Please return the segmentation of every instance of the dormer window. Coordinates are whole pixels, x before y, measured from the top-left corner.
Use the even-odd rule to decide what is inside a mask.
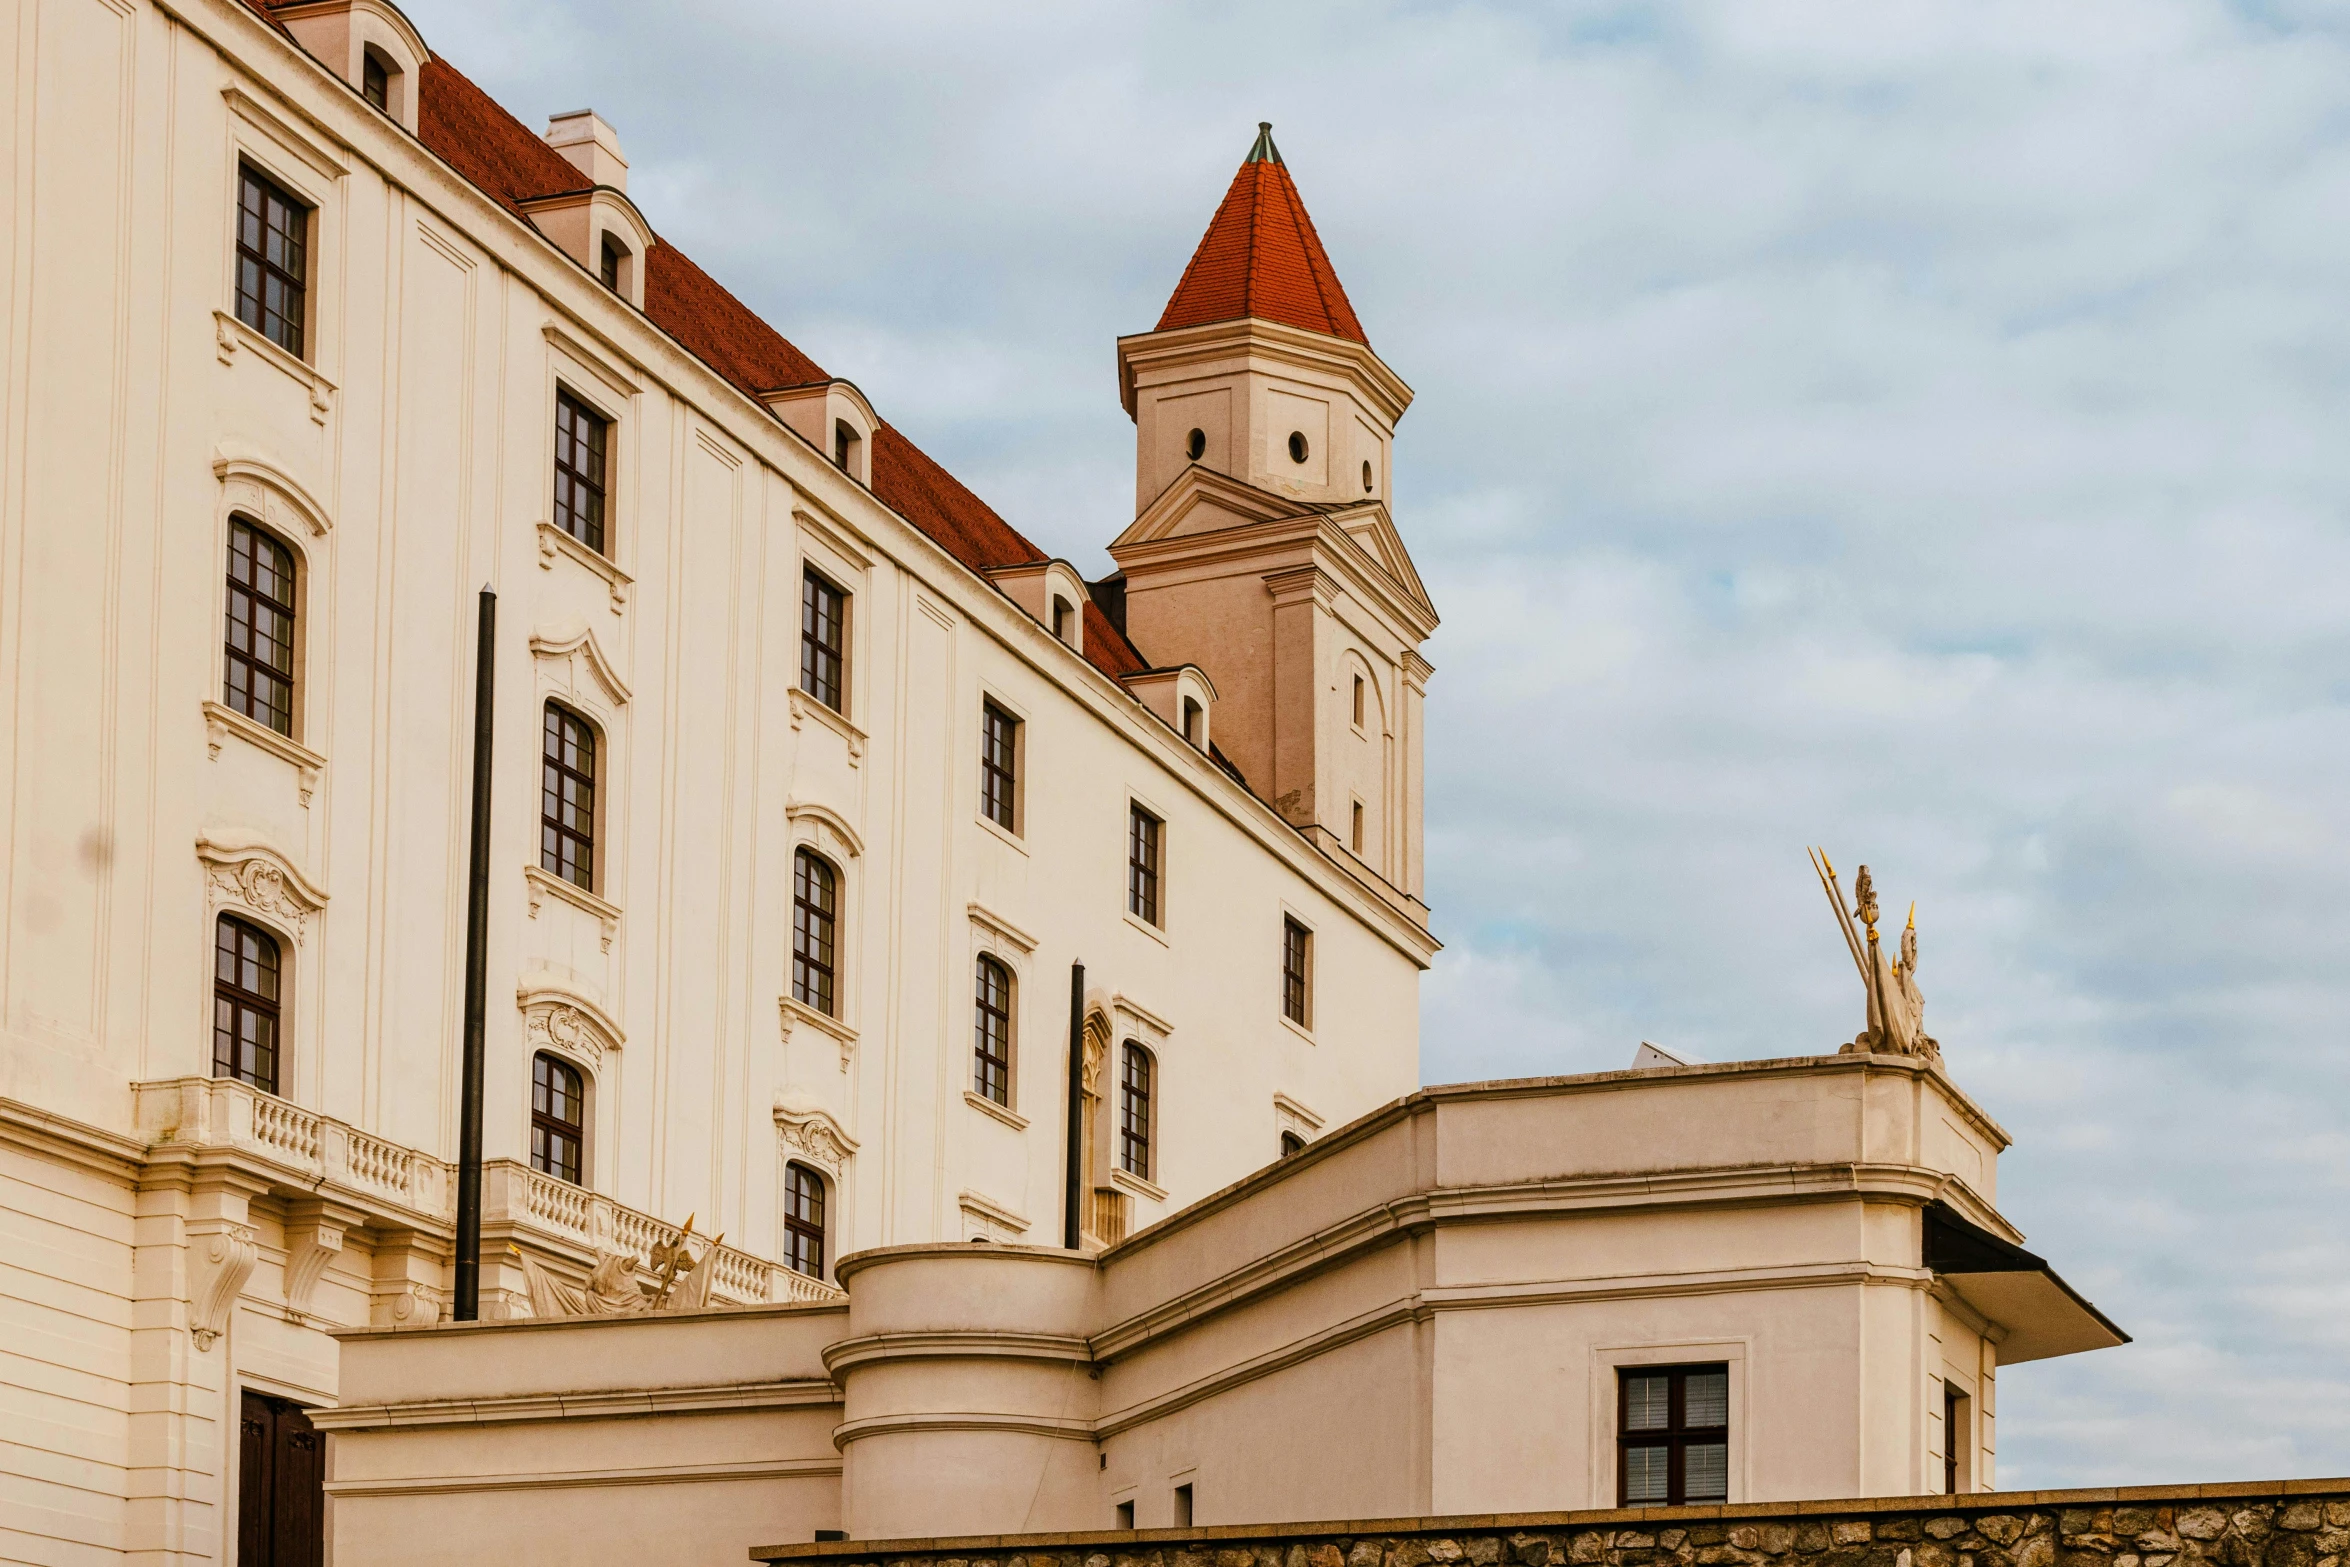
[[[1181,733],[1186,742],[1198,749],[1201,745],[1202,740],[1201,731],[1203,712],[1200,702],[1188,696],[1182,699],[1182,716]]]
[[[854,473],[860,440],[855,428],[845,420],[835,420],[832,459],[843,472]]]
[[[364,54],[362,64],[362,94],[367,102],[380,111],[390,113],[391,77],[393,73],[379,55],[371,50]]]
[[[621,270],[626,251],[611,234],[607,233],[602,237],[599,273],[600,280],[607,289],[618,292],[621,286]]]
[[[1052,600],[1051,621],[1052,633],[1056,640],[1066,643],[1070,641],[1070,627],[1074,612],[1073,607],[1066,598],[1056,595]]]

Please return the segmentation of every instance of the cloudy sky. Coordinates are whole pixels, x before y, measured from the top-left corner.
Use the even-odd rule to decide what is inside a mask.
[[[404,0],[430,42],[528,122],[590,104],[618,125],[651,221],[1042,542],[1094,571],[1131,511],[1131,428],[1115,398],[1113,338],[1150,327],[1261,119],[1268,119],[1376,348],[1419,393],[1396,449],[1396,514],[1440,608],[1428,744],[1430,894],[1446,949],[1424,990],[1429,1080],[1618,1068],[1643,1037],[1704,1061],[1831,1051],[1860,1025],[1859,991],[1802,851],[1871,863],[1890,907],[1918,901],[1928,1019],[1956,1076],[2013,1134],[2001,1205],[2071,1280],[2138,1336],[2128,1349],[2019,1368],[2001,1380],[2000,1482],[2007,1487],[2350,1474],[2350,914],[2350,438],[2350,8],[2301,0],[1829,5],[795,5],[770,1]]]

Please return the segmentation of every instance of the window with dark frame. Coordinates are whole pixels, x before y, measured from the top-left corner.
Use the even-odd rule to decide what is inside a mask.
[[[823,1278],[826,1254],[826,1195],[823,1177],[801,1164],[789,1163],[786,1170],[784,1264],[807,1277]]]
[[[1017,796],[1018,745],[1020,721],[989,701],[983,704],[981,815],[1007,831],[1018,833]]]
[[[1157,817],[1138,804],[1130,804],[1129,857],[1129,913],[1155,926],[1161,924],[1161,902],[1160,891],[1163,823]]]
[[[1052,600],[1051,627],[1052,634],[1056,640],[1066,643],[1070,641],[1070,624],[1073,612],[1072,606],[1066,598],[1056,595]]]
[[[849,471],[858,439],[856,432],[846,421],[836,420],[834,436],[834,459],[836,466],[845,472]]]
[[[246,1082],[269,1094],[278,1092],[282,999],[282,950],[277,940],[259,927],[232,916],[221,915],[216,925],[214,1076]]]
[[[1358,674],[1353,677],[1352,692],[1352,722],[1358,729],[1364,725],[1366,706],[1366,683],[1363,677]]]
[[[1009,1083],[1012,983],[1010,973],[1003,964],[988,955],[977,959],[975,987],[974,1086],[979,1096],[1009,1108]]]
[[[1148,1051],[1131,1039],[1124,1044],[1120,1085],[1120,1167],[1128,1173],[1146,1181],[1151,1178],[1152,1059]]]
[[[239,515],[231,518],[225,620],[224,705],[283,735],[291,736],[294,692],[295,569],[290,550]]]
[[[1971,1440],[1967,1431],[1967,1398],[1955,1384],[1945,1380],[1943,1384],[1944,1432],[1944,1494],[1957,1495],[1961,1489],[1961,1453]]]
[[[1726,1363],[1705,1365],[1625,1368],[1619,1372],[1619,1505],[1676,1505],[1727,1501],[1728,1379]]]
[[[843,687],[847,594],[810,569],[804,572],[801,689],[836,712],[844,712]]]
[[[306,267],[309,208],[248,166],[241,165],[237,244],[236,312],[239,320],[298,358],[305,353]]]
[[[544,708],[541,869],[591,892],[594,888],[595,797],[597,777],[597,738],[592,724],[552,702]]]
[[[837,875],[831,865],[806,848],[795,851],[793,906],[793,999],[826,1016],[835,1016],[836,988],[836,946],[838,903]]]
[[[1200,728],[1202,712],[1201,704],[1194,698],[1186,697],[1182,701],[1182,735],[1185,741],[1197,748],[1201,746]]]
[[[1301,1027],[1309,1027],[1311,932],[1295,918],[1285,916],[1283,937],[1283,1013],[1289,1021]]]
[[[1358,855],[1363,852],[1364,844],[1365,810],[1361,801],[1354,801],[1351,806],[1350,827],[1350,851]]]
[[[389,88],[390,72],[382,60],[370,50],[362,54],[362,93],[366,102],[381,111],[389,112]]]
[[[532,1169],[572,1184],[581,1184],[584,1141],[584,1081],[581,1072],[544,1051],[533,1056],[530,1161]]]
[[[625,252],[623,248],[608,232],[601,239],[599,280],[607,289],[617,293],[620,288],[621,270]]]
[[[1285,1131],[1280,1134],[1281,1158],[1286,1159],[1302,1153],[1306,1145],[1305,1139],[1295,1132]]]
[[[604,553],[610,422],[568,391],[557,391],[555,459],[554,518],[556,527],[598,553]]]

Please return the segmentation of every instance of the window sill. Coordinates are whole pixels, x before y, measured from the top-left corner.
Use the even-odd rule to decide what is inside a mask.
[[[312,421],[323,425],[333,406],[336,386],[307,361],[292,354],[229,312],[215,309],[216,347],[221,364],[233,364],[238,351],[247,349],[304,387],[308,394]]]
[[[1171,941],[1164,929],[1148,922],[1129,912],[1123,916],[1128,925],[1145,934],[1162,945],[1171,947]]]
[[[201,704],[207,730],[208,755],[217,761],[226,739],[232,735],[292,765],[296,770],[300,804],[308,808],[327,761],[324,756],[215,700],[206,700]]]
[[[972,1090],[964,1090],[963,1097],[966,1103],[1016,1131],[1025,1131],[1031,1125],[1028,1119],[986,1097]]]
[[[783,1039],[787,1044],[795,1026],[804,1025],[834,1040],[839,1048],[841,1070],[846,1071],[851,1062],[855,1045],[859,1036],[855,1028],[800,1001],[788,994],[779,997],[780,1019]]]
[[[1287,1030],[1309,1045],[1316,1045],[1318,1041],[1310,1028],[1298,1024],[1283,1014],[1280,1021]]]
[[[982,813],[974,818],[981,827],[1013,850],[1024,856],[1029,852],[1021,837]]]
[[[554,524],[542,521],[537,526],[541,569],[551,570],[558,555],[565,556],[605,581],[609,592],[612,612],[618,615],[626,606],[633,579],[606,556],[590,548]]]
[[[616,935],[621,912],[616,905],[536,865],[526,864],[523,868],[531,918],[536,919],[544,902],[549,897],[568,904],[597,919],[602,927],[601,948],[608,953]]]
[[[1154,1202],[1166,1202],[1168,1194],[1165,1188],[1114,1166],[1109,1173],[1111,1184]]]
[[[852,767],[860,766],[867,743],[867,735],[842,715],[796,685],[790,689],[791,724],[795,731],[801,728],[805,720],[812,717],[841,737],[847,745],[849,762]]]

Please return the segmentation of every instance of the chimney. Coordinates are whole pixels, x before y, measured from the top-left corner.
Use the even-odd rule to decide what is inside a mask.
[[[590,108],[551,117],[545,136],[546,141],[566,159],[581,170],[591,183],[626,192],[628,166],[614,129]]]

